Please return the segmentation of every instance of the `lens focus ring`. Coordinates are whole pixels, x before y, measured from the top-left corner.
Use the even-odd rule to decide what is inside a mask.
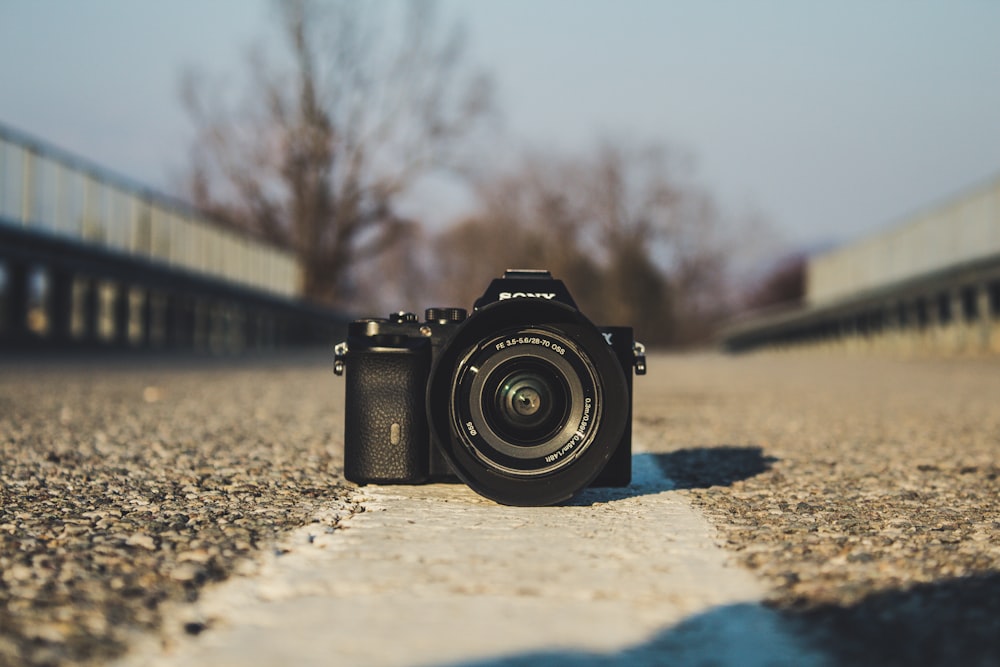
[[[456,375],[453,417],[468,449],[486,464],[511,474],[531,476],[548,473],[565,465],[585,450],[598,423],[599,389],[594,370],[571,342],[551,332],[531,328],[484,342],[460,364]]]

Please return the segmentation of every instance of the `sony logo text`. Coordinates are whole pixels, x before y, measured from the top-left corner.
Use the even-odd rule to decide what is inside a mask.
[[[530,297],[541,298],[551,300],[557,295],[554,293],[542,293],[520,292],[499,292],[499,300],[502,300],[514,298],[521,298]]]

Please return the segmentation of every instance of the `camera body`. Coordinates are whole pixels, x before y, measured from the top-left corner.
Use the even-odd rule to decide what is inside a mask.
[[[543,270],[512,270],[494,280],[469,314],[462,308],[428,308],[422,321],[413,313],[399,312],[385,319],[361,319],[348,324],[348,340],[338,345],[335,372],[345,375],[345,478],[359,484],[416,484],[460,478],[478,492],[503,504],[542,505],[564,501],[586,486],[627,486],[631,479],[631,428],[632,372],[645,373],[644,351],[628,326],[595,326],[580,313],[564,284]]]

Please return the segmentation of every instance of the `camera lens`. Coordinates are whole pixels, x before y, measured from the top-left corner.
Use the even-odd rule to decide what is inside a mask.
[[[487,379],[482,398],[484,405],[483,412],[489,426],[497,435],[515,446],[533,446],[550,439],[562,426],[568,414],[569,393],[566,381],[561,377],[556,367],[531,357],[519,357],[505,364],[506,368],[497,368],[492,375],[499,380]]]
[[[570,306],[537,299],[490,303],[472,314],[440,352],[430,376],[426,398],[431,436],[453,471],[476,491],[499,502],[517,505],[543,505],[564,501],[589,484],[601,471],[621,442],[629,416],[629,389],[620,364],[598,329]]]
[[[599,421],[600,389],[595,370],[585,355],[580,354],[573,343],[558,333],[540,328],[524,328],[483,341],[459,366],[454,385],[453,417],[457,426],[461,425],[470,451],[485,464],[512,475],[535,476],[547,473],[566,465],[587,448],[593,431]]]

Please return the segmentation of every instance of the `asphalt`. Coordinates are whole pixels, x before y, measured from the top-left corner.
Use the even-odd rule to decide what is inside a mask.
[[[270,558],[257,574],[213,588],[197,603],[172,610],[166,617],[175,634],[136,645],[119,667],[264,667],[281,664],[321,667],[328,664],[403,667],[419,665],[614,665],[709,664],[721,666],[764,667],[776,664],[818,667],[826,661],[775,613],[760,603],[766,589],[715,545],[715,532],[702,515],[675,494],[653,455],[639,454],[634,459],[633,482],[628,489],[590,489],[567,505],[552,507],[503,507],[481,498],[462,484],[366,487],[354,498],[367,509],[342,522],[340,530],[327,533],[308,526],[282,541],[282,555]],[[177,629],[193,623],[208,629],[193,642]]]
[[[635,438],[672,483],[660,493],[708,518],[715,543],[759,586],[763,603],[787,631],[839,664],[1000,664],[1000,407],[1000,364],[995,360],[909,361],[806,355],[730,357],[654,356],[648,376],[636,380]],[[2,363],[0,382],[0,664],[104,664],[140,646],[211,640],[212,620],[185,613],[227,585],[260,577],[302,529],[337,544],[344,527],[365,519],[365,495],[340,479],[344,394],[324,355],[251,362]],[[605,542],[609,553],[622,548],[610,531]],[[712,628],[725,629],[733,617],[723,615]],[[658,571],[649,569],[647,585],[655,589]],[[519,665],[545,654],[525,652]],[[654,665],[658,643],[646,647]]]
[[[342,399],[328,367],[317,356],[250,363],[202,362],[184,358],[152,360],[64,360],[58,363],[5,362],[0,373],[0,664],[98,664],[123,653],[134,631],[157,631],[162,625],[162,607],[166,602],[196,600],[205,586],[252,567],[258,555],[269,550],[280,533],[311,522],[318,511],[346,496],[341,470]],[[333,528],[339,519],[331,515],[324,520]]]
[[[769,583],[768,603],[844,665],[1000,665],[1000,363],[997,359],[889,360],[875,357],[801,354],[740,357],[677,357],[657,360],[657,378],[638,394],[636,416],[679,491],[705,512],[739,562]]]

